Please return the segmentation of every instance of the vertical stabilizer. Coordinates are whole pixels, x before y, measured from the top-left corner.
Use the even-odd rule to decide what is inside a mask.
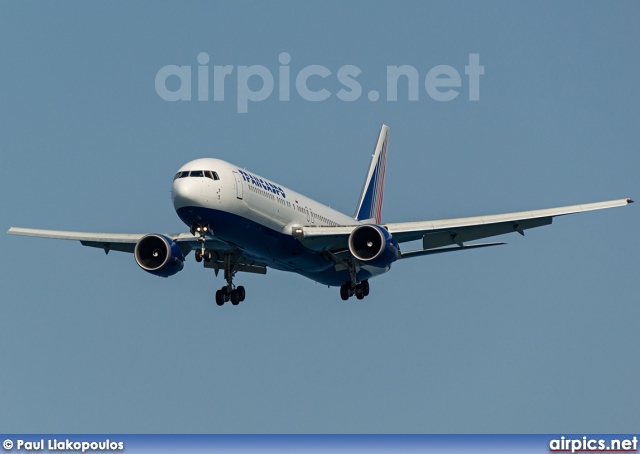
[[[387,153],[389,136],[389,126],[382,125],[367,174],[354,217],[357,220],[374,222],[379,225],[381,221]]]

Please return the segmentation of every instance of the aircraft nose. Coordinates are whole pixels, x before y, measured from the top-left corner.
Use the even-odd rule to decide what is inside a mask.
[[[201,183],[198,179],[182,178],[180,179],[176,179],[173,183],[172,192],[172,196],[174,207],[177,210],[184,207],[193,206],[199,206],[202,204],[200,199],[202,194]]]

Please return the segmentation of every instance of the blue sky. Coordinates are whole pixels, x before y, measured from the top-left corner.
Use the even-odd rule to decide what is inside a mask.
[[[213,157],[228,160],[351,215],[381,122],[391,127],[383,221],[394,222],[499,213],[629,197],[639,198],[639,6],[632,2],[278,2],[55,2],[3,2],[0,6],[0,149],[2,153],[2,226],[138,233],[187,231],[171,208],[170,187],[175,170],[192,158]],[[237,307],[215,307],[214,294],[223,281],[190,260],[180,274],[166,280],[143,273],[130,255],[83,248],[77,243],[0,235],[2,300],[0,323],[0,426],[4,432],[252,433],[541,432],[638,432],[640,367],[638,360],[640,305],[638,206],[558,218],[551,226],[504,237],[509,246],[406,260],[370,283],[372,294],[363,301],[341,301],[337,292],[296,275],[271,270],[266,276],[241,275],[236,282],[247,287],[248,300]],[[276,91],[266,101],[250,103],[247,114],[237,112],[237,66],[263,65],[277,76],[281,52],[291,54],[291,75],[312,64],[329,67],[332,77],[310,79],[309,88],[330,90],[333,95],[323,102],[305,101],[292,90],[291,101],[279,101]],[[164,101],[155,90],[155,75],[166,65],[192,65],[201,51],[210,55],[209,65],[234,65],[224,101]],[[422,82],[436,65],[449,65],[462,75],[458,98],[445,103],[430,99]],[[421,81],[418,101],[408,101],[402,84],[397,102],[385,100],[387,66],[415,66]],[[363,95],[353,103],[338,100],[336,72],[344,65],[358,66]],[[478,101],[470,101],[464,67],[475,52],[484,68]],[[373,88],[384,95],[373,103],[366,95]]]

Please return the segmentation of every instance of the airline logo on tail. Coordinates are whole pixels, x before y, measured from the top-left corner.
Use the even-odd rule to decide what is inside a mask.
[[[363,221],[374,221],[377,225],[381,223],[382,208],[383,200],[385,175],[389,133],[389,126],[382,125],[362,191],[356,212],[354,216],[356,220]]]

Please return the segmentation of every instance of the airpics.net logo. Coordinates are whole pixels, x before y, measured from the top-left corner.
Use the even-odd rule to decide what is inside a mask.
[[[261,102],[276,96],[279,101],[288,102],[296,95],[300,100],[311,102],[325,101],[333,96],[340,101],[351,102],[359,100],[363,94],[363,87],[358,79],[363,71],[355,65],[344,65],[334,71],[322,65],[308,65],[299,69],[292,66],[290,53],[282,52],[278,58],[278,67],[275,72],[263,65],[212,65],[206,51],[197,55],[197,65],[165,65],[155,75],[155,89],[160,98],[166,101],[206,101],[223,102],[234,95],[238,113],[248,113],[250,103]],[[385,100],[391,102],[398,101],[400,90],[404,99],[415,102],[424,99],[423,88],[428,98],[440,102],[453,101],[466,87],[469,101],[480,101],[480,77],[485,73],[484,66],[480,65],[480,55],[472,52],[464,69],[464,78],[456,68],[448,65],[438,65],[431,68],[423,76],[413,65],[386,66]],[[375,102],[381,99],[380,91],[371,88],[366,94],[369,101]],[[235,82],[235,92],[227,88]],[[340,88],[332,92],[329,88],[336,88],[335,80]]]

